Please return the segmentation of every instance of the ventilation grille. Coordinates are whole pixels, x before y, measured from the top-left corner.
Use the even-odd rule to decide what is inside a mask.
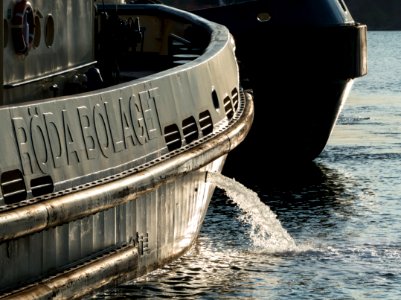
[[[52,193],[54,190],[54,186],[52,178],[48,175],[45,176],[37,178],[31,180],[31,185],[32,195],[35,197],[43,195],[48,193]]]
[[[239,94],[237,88],[234,88],[232,91],[232,100],[233,106],[235,111],[238,111],[239,105]]]
[[[213,132],[213,124],[211,116],[209,112],[210,111],[204,111],[199,114],[199,120],[200,126],[203,136],[205,136]]]
[[[178,126],[175,124],[171,124],[173,125],[166,126],[164,130],[164,136],[167,147],[169,151],[172,151],[180,148],[182,145],[181,137]]]
[[[197,139],[198,139],[199,135],[198,128],[195,120],[192,116],[184,120],[183,121],[182,123],[184,138],[187,144],[188,144]]]
[[[230,120],[233,118],[234,114],[232,103],[230,97],[229,98],[228,96],[224,98],[224,107],[227,118]]]
[[[1,188],[5,204],[10,204],[18,202],[27,199],[27,193],[25,184],[23,176],[20,170],[19,169],[8,171],[1,174]]]

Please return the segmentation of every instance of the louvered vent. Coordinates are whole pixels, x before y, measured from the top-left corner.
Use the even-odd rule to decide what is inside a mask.
[[[182,146],[181,136],[179,130],[178,126],[175,124],[171,124],[173,125],[166,126],[164,130],[164,135],[165,141],[167,145],[168,150],[171,151],[178,149]]]
[[[20,170],[19,169],[8,171],[1,174],[1,188],[5,204],[10,204],[18,202],[27,199],[27,193],[25,184],[23,176]]]
[[[199,114],[199,121],[201,129],[203,136],[205,136],[213,132],[213,122],[210,114],[209,111],[204,111]]]
[[[239,106],[239,94],[237,88],[234,88],[232,91],[232,101],[234,109],[234,111],[237,111]]]
[[[223,102],[224,103],[224,107],[226,114],[227,117],[230,121],[233,118],[234,114],[232,103],[230,97],[226,96]]]
[[[184,138],[187,144],[188,144],[197,139],[198,139],[199,135],[198,128],[195,120],[192,116],[188,118],[184,120],[183,119],[182,126],[183,130]]]
[[[54,185],[51,176],[47,175],[42,177],[36,178],[31,180],[31,185],[32,195],[35,197],[43,195],[48,193],[52,193],[54,189]]]

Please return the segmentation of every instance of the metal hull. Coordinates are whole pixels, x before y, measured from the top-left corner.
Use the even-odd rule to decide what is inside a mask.
[[[7,69],[3,70],[0,143],[0,270],[0,299],[20,297],[36,299],[61,298],[79,298],[104,286],[120,283],[152,271],[178,257],[190,248],[199,232],[215,186],[207,181],[207,172],[221,172],[228,154],[245,139],[253,120],[252,95],[241,90],[233,40],[227,28],[189,13],[161,5],[117,5],[103,2],[92,10],[85,10],[93,1],[83,0],[77,7],[74,0],[57,0],[50,3],[38,0],[34,13],[54,10],[53,21],[57,24],[72,24],[75,15],[58,13],[58,8],[73,7],[75,13],[92,19],[82,28],[95,43],[82,52],[82,60],[71,68],[72,57],[80,55],[76,50],[65,56],[39,45],[22,54],[8,44],[1,47],[8,63],[28,71],[15,76]],[[82,35],[70,35],[67,27],[58,41],[68,48],[78,46]],[[130,34],[116,35],[115,24],[136,34],[142,33],[140,40]],[[48,62],[38,66],[37,61],[47,55],[59,62],[54,66]],[[100,72],[105,80],[90,82],[93,71]],[[4,5],[3,15],[10,15],[11,0],[8,6]],[[131,19],[141,20],[140,26],[132,27]],[[78,39],[66,45],[65,36]],[[30,76],[43,67],[37,76]]]
[[[155,184],[146,183],[138,184],[138,179],[134,176],[103,185],[98,188],[44,202],[28,208],[23,213],[19,212],[19,221],[2,223],[2,230],[6,226],[22,229],[21,220],[26,220],[27,232],[36,229],[37,233],[29,234],[3,242],[0,246],[2,270],[8,270],[2,273],[1,281],[3,286],[11,287],[17,282],[25,282],[26,287],[9,295],[10,298],[21,297],[44,299],[51,297],[78,298],[107,284],[117,284],[147,273],[177,258],[191,247],[200,230],[214,187],[206,181],[206,171],[219,173],[226,157],[222,157],[204,167],[185,175],[177,173],[168,180],[154,179]],[[32,220],[32,216],[40,215],[41,209],[58,216],[54,220],[58,225]],[[143,174],[147,182],[152,181],[147,174]],[[2,298],[8,299],[7,292]],[[92,201],[96,201],[97,205],[93,206]],[[151,170],[145,172],[154,175]],[[59,269],[57,273],[50,271]]]
[[[248,160],[255,157],[257,165],[265,162],[266,167],[298,164],[312,161],[322,152],[351,89],[354,79],[363,76],[367,73],[366,26],[355,22],[342,0],[310,0],[306,1],[274,0],[240,0],[236,1],[221,1],[221,6],[214,5],[178,4],[176,6],[190,10],[199,15],[228,27],[235,39],[237,47],[236,53],[239,61],[243,86],[253,90],[256,110],[255,121],[250,134],[245,144],[233,152],[242,152],[229,157],[226,166],[237,170],[242,157],[248,156],[244,167],[254,164]],[[163,1],[170,4],[177,1]]]

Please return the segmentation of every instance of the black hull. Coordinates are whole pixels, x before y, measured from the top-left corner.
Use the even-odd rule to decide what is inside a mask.
[[[291,172],[295,169],[309,165],[324,150],[342,107],[346,101],[346,90],[350,88],[351,83],[346,80],[321,81],[310,78],[310,82],[308,86],[304,79],[290,85],[276,85],[270,88],[267,94],[263,91],[263,84],[255,85],[261,89],[255,89],[254,98],[260,100],[255,102],[255,112],[254,121],[251,129],[243,143],[231,152],[226,162],[223,173],[229,176],[239,179],[246,179],[252,174],[259,174],[261,169],[268,170],[274,174]],[[281,101],[271,101],[272,95],[280,95]],[[312,81],[315,88],[309,87]]]
[[[243,144],[235,151],[226,164],[226,168],[239,168],[239,164],[244,161],[243,167],[255,164],[252,158],[256,158],[256,164],[273,165],[289,164],[310,162],[320,155],[326,145],[341,109],[347,98],[354,79],[367,74],[366,51],[366,26],[354,22],[345,5],[335,0],[309,1],[298,2],[282,0],[271,0],[267,1],[253,1],[193,11],[197,14],[228,27],[236,40],[236,52],[239,62],[243,88],[253,90],[255,103],[255,119],[249,135]],[[258,15],[265,18],[263,22],[256,20]]]

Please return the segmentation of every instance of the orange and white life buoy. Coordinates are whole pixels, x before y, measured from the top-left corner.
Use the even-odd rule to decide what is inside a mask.
[[[32,46],[34,38],[35,27],[34,20],[34,15],[32,7],[29,1],[21,0],[15,4],[14,9],[12,20],[12,35],[15,51],[18,55],[19,54],[27,55]]]

